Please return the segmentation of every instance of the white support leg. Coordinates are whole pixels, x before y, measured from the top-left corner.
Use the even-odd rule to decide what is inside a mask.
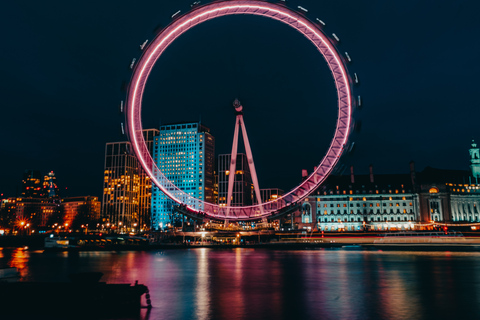
[[[256,172],[254,164],[253,157],[250,146],[246,129],[244,123],[243,118],[244,117],[240,118],[240,122],[242,129],[243,138],[244,142],[249,166],[253,184],[254,184],[254,189],[256,196],[258,204],[262,204],[261,195]],[[261,213],[263,213],[263,209],[264,208],[260,207],[261,211]]]
[[[241,115],[237,115],[236,120],[235,126],[234,137],[232,148],[230,164],[229,178],[228,181],[227,204],[226,216],[228,217],[232,198],[236,168],[236,163],[238,144],[238,138],[239,124],[241,117]]]

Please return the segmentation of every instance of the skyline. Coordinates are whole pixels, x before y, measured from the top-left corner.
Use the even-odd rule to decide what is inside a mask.
[[[100,195],[106,142],[123,141],[120,132],[119,104],[124,97],[119,88],[132,58],[139,56],[138,46],[153,35],[149,32],[158,24],[167,25],[170,15],[190,2],[153,4],[145,1],[134,6],[121,1],[115,9],[99,3],[96,11],[86,7],[63,6],[61,15],[46,4],[9,4],[12,14],[3,20],[10,49],[2,51],[3,88],[6,110],[0,131],[4,141],[2,156],[5,162],[0,187],[0,192],[12,197],[25,169],[40,170],[43,174],[53,170],[62,189],[68,187],[70,195]],[[480,26],[473,15],[480,6],[472,1],[411,4],[357,3],[348,0],[334,3],[292,2],[289,7],[304,6],[327,23],[326,34],[334,32],[340,37],[339,51],[348,51],[354,61],[348,71],[358,73],[362,85],[358,90],[365,102],[361,113],[362,131],[356,140],[356,150],[349,161],[354,163],[358,173],[366,172],[371,162],[376,173],[402,173],[408,171],[408,161],[415,160],[418,171],[427,165],[441,168],[468,169],[468,150],[472,138],[480,138],[474,122],[480,113],[474,109],[476,97],[467,94],[476,87],[479,68],[468,59],[451,59],[452,56],[478,56],[480,45],[469,38]],[[201,120],[210,128],[217,141],[217,154],[229,153],[233,136],[234,117],[230,102],[237,96],[245,106],[245,120],[259,177],[261,188],[282,187],[273,183],[280,170],[292,188],[301,177],[301,169],[311,170],[319,161],[331,139],[336,103],[330,74],[320,54],[300,35],[278,23],[259,18],[229,17],[197,27],[177,40],[156,65],[145,95],[144,128],[158,128],[159,123]],[[455,48],[445,48],[442,41],[448,37],[455,41]],[[268,154],[282,161],[272,168]],[[168,108],[173,105],[181,105],[177,114]],[[277,110],[299,110],[298,114],[281,112]],[[320,145],[315,153],[311,151],[311,144]],[[315,113],[319,105],[330,109]],[[167,110],[154,110],[156,106],[167,106]],[[326,129],[318,134],[318,123]],[[291,123],[288,134],[282,130]],[[399,123],[397,129],[392,124],[396,119]],[[178,119],[189,112],[189,118]],[[6,28],[9,23],[19,28]],[[446,20],[449,28],[442,28]]]

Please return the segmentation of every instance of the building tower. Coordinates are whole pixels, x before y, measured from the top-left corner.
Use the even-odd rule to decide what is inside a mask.
[[[148,177],[141,167],[135,155],[131,154],[131,146],[129,142],[115,142],[106,144],[105,155],[104,188],[102,206],[102,211],[103,217],[111,224],[122,231],[139,230],[145,230],[150,224],[151,183]],[[158,134],[158,129],[147,129],[143,131],[145,142],[150,152],[152,152],[154,135]]]
[[[58,198],[59,196],[59,191],[56,182],[56,178],[53,170],[46,175],[44,176],[43,187],[43,193],[46,198]]]
[[[36,170],[25,170],[23,177],[22,184],[22,197],[29,198],[42,198],[42,191],[41,176],[40,171]]]
[[[168,179],[180,189],[193,197],[204,201],[213,203],[214,199],[214,138],[210,133],[208,128],[198,123],[179,123],[173,124],[161,125],[159,134],[154,141],[154,147],[153,158],[158,168],[165,176]],[[174,224],[176,220],[180,220],[182,217],[176,215],[173,209],[173,201],[168,198],[158,187],[153,186],[152,191],[152,209],[151,213],[152,229],[158,230]],[[201,210],[203,208],[195,208]]]
[[[112,227],[124,232],[124,228],[132,228],[134,224],[138,221],[138,191],[140,182],[138,164],[136,157],[129,152],[130,146],[130,142],[115,142],[106,144],[105,155],[104,186],[102,209],[103,216]]]
[[[234,179],[230,202],[230,206],[248,206],[253,204],[253,185],[247,158],[246,154],[238,153],[236,161],[236,168],[232,173],[231,168],[231,154],[223,154],[218,156],[218,202],[219,206],[223,207],[227,205],[228,188],[229,184],[229,178],[233,175]]]
[[[469,149],[470,155],[470,166],[472,174],[472,175],[475,179],[476,184],[478,184],[478,178],[480,178],[480,157],[479,148],[478,148],[476,143],[472,140],[471,148]]]

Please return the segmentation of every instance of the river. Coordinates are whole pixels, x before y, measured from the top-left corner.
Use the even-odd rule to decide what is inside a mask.
[[[133,283],[137,280],[149,287],[153,308],[149,314],[144,308],[139,319],[457,319],[480,319],[480,253],[442,252],[356,251],[340,249],[301,250],[291,251],[240,248],[224,249],[197,248],[193,249],[165,250],[140,252],[108,252],[46,253],[21,249],[0,249],[0,267],[10,266],[19,268],[23,281],[68,281],[68,274],[77,272],[100,271],[104,273],[102,280],[111,283]]]

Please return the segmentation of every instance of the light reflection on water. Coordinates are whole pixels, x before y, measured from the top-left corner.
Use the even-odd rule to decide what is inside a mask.
[[[480,318],[480,253],[422,252],[401,252],[322,250],[281,251],[262,249],[199,249],[141,252],[112,252],[44,253],[19,249],[0,249],[0,267],[12,266],[19,269],[24,281],[67,281],[68,273],[94,271],[104,272],[102,280],[111,283],[133,283],[137,280],[149,287],[154,308],[148,316],[142,311],[141,319],[360,319],[449,319],[462,317],[466,319]]]

